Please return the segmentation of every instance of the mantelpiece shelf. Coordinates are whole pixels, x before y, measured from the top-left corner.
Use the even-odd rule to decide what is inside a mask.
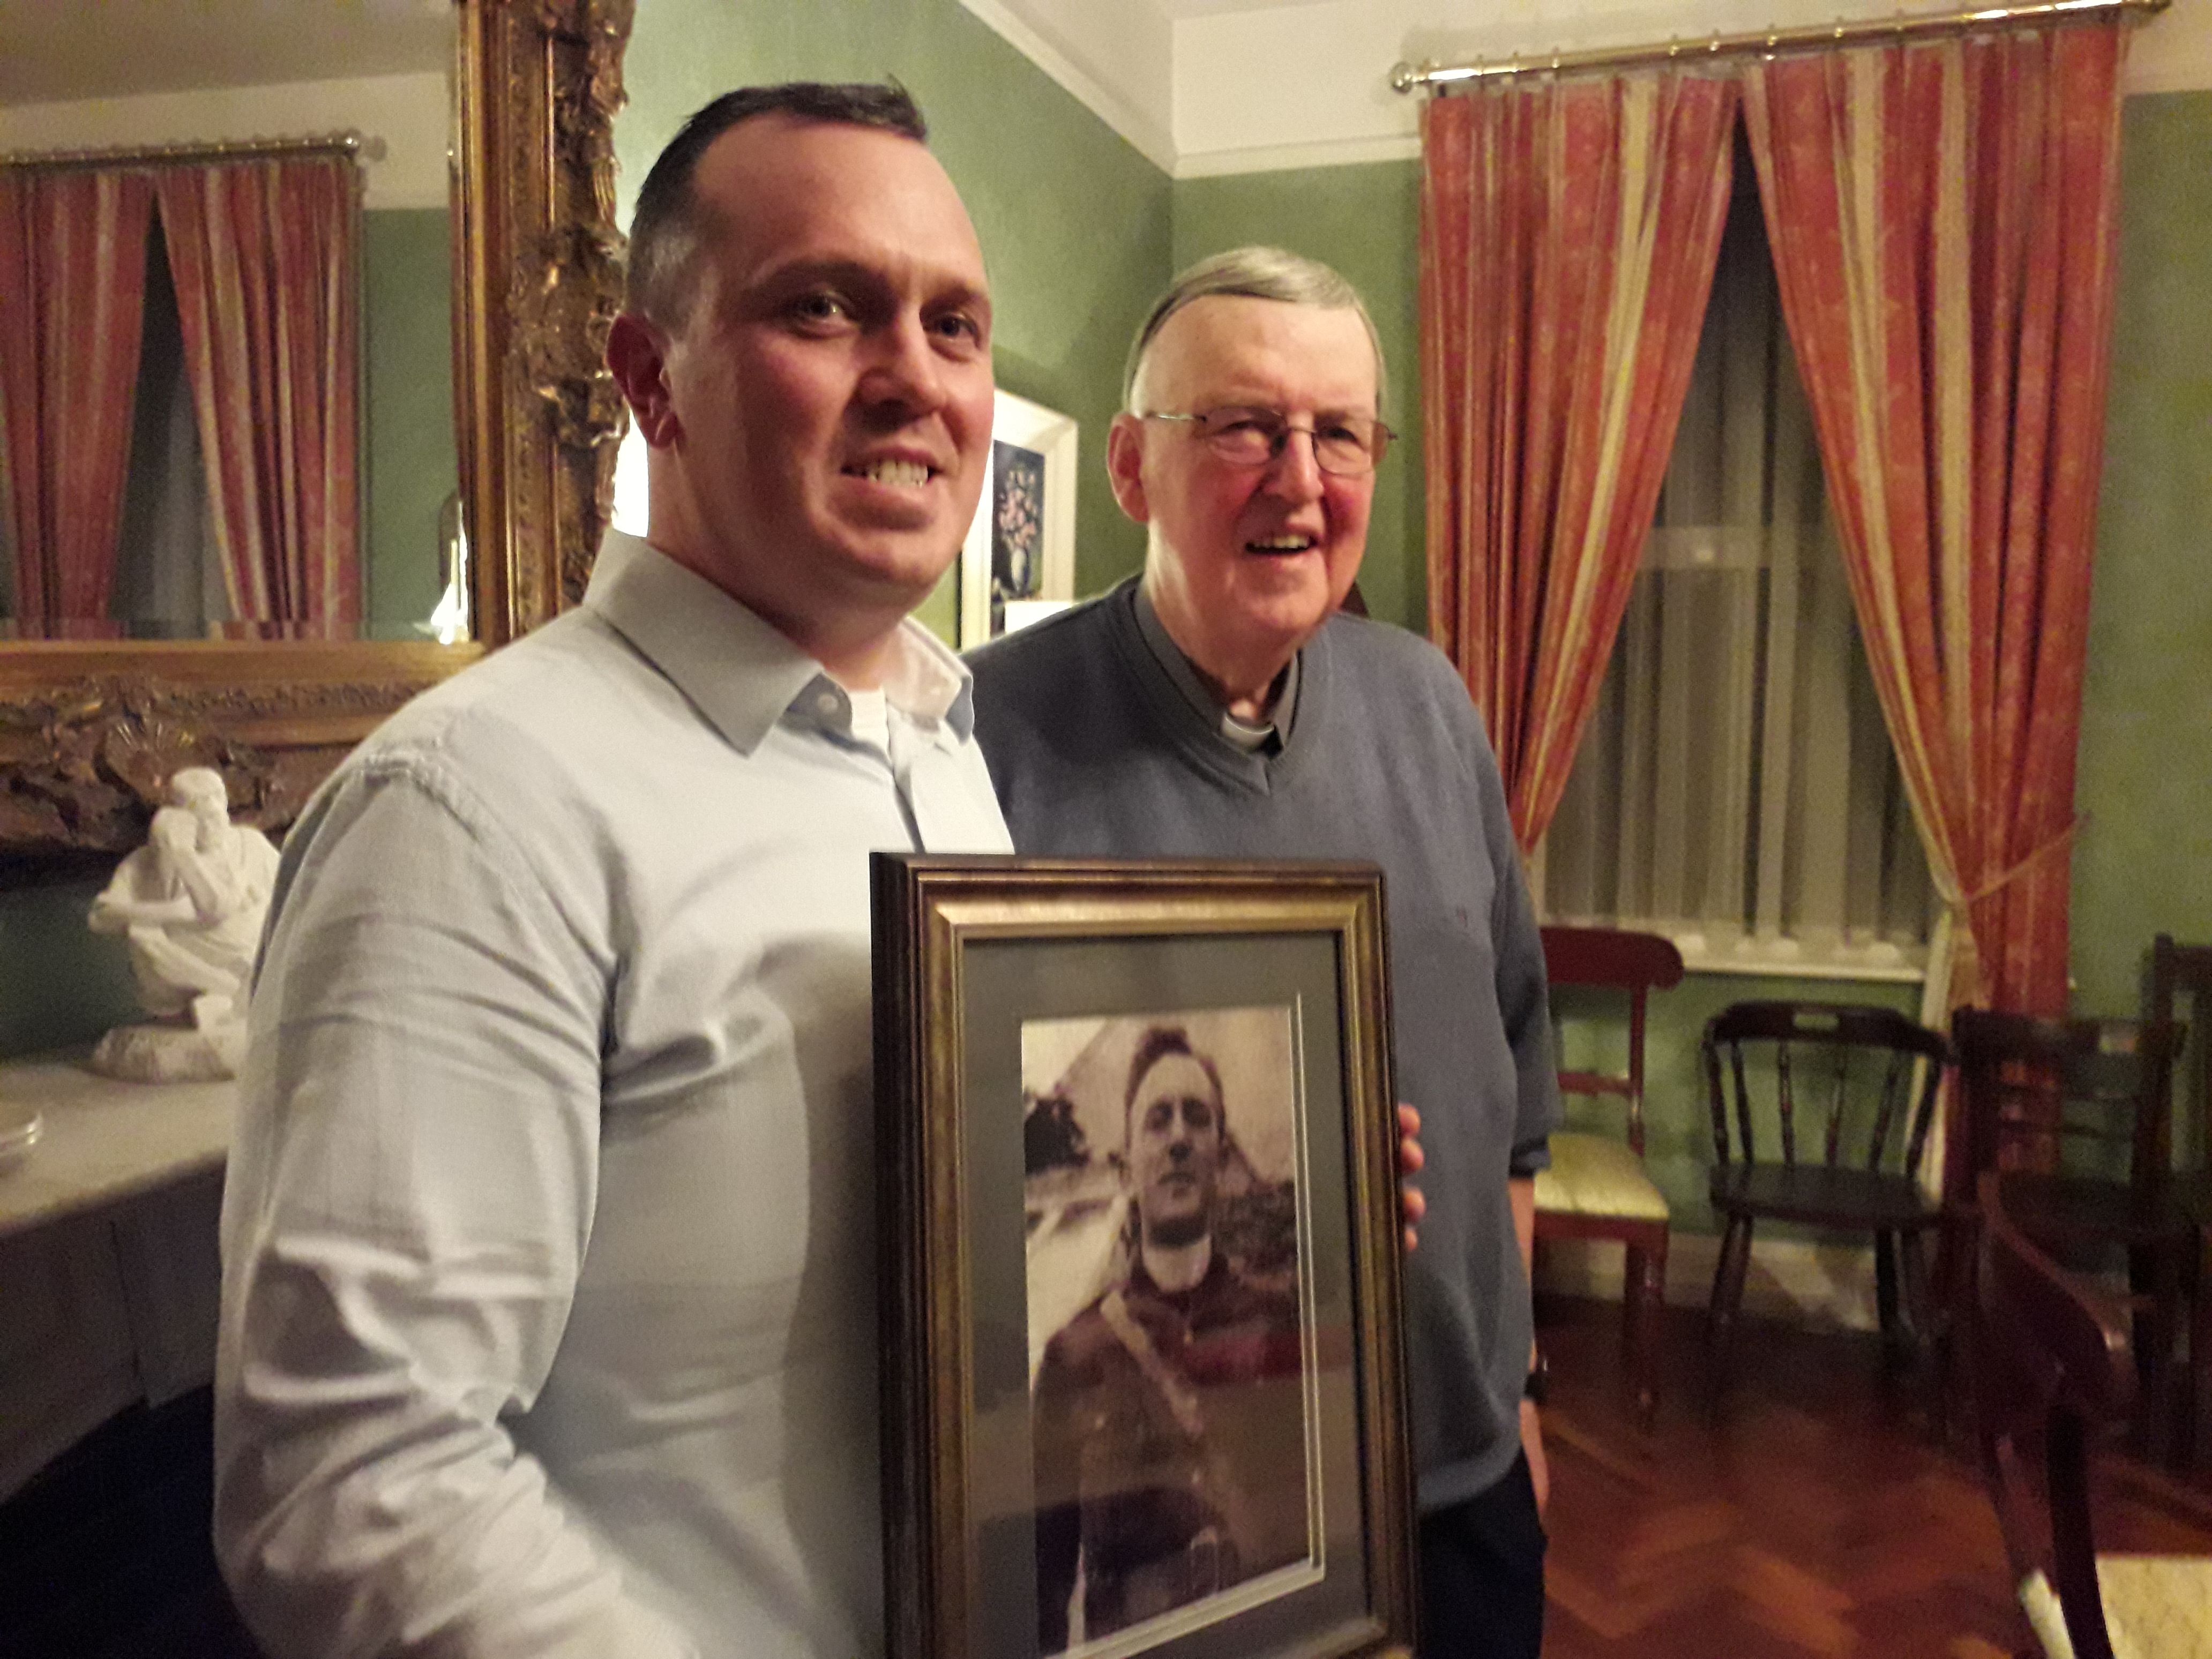
[[[79,1061],[45,1060],[0,1063],[0,1109],[29,1108],[44,1116],[44,1135],[21,1164],[0,1172],[0,1237],[21,1233],[220,1168],[225,1158],[235,1118],[235,1082],[151,1085],[116,1081],[94,1074]]]

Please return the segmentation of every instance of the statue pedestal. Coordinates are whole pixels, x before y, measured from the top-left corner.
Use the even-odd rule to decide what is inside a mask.
[[[222,1080],[236,1077],[243,1061],[246,1031],[243,1021],[230,1021],[202,1029],[162,1023],[143,1023],[114,1027],[100,1038],[87,1064],[100,1075],[120,1080],[149,1083],[173,1083]]]

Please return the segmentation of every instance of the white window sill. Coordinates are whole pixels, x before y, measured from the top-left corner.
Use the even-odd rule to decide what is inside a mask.
[[[1817,947],[1792,939],[1718,939],[1696,933],[1677,933],[1669,935],[1683,956],[1686,969],[1692,973],[1754,975],[1819,980],[1919,983],[1926,977],[1926,947],[1906,947],[1886,942]]]
[[[1926,978],[1927,947],[1882,941],[1816,943],[1797,939],[1711,934],[1632,921],[1587,922],[1577,917],[1574,924],[1640,927],[1668,938],[1681,953],[1687,973],[1778,977],[1820,981],[1919,984]],[[1566,922],[1568,918],[1547,917],[1547,922]]]

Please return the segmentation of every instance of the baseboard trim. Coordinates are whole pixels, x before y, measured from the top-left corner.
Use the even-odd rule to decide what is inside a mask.
[[[1754,1237],[1745,1284],[1744,1313],[1812,1328],[1871,1331],[1877,1328],[1875,1257],[1870,1245],[1816,1244],[1799,1240]],[[1547,1239],[1540,1246],[1535,1283],[1541,1291],[1617,1301],[1622,1295],[1625,1254],[1620,1246],[1601,1240]],[[1721,1242],[1717,1236],[1675,1232],[1670,1237],[1665,1297],[1668,1304],[1701,1309],[1708,1305]]]

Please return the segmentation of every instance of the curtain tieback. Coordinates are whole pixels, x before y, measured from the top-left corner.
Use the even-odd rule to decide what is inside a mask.
[[[1954,883],[1931,863],[1930,872],[1935,878],[1940,897],[1954,912],[1963,916],[1973,905],[1978,904],[2044,864],[2053,854],[2070,848],[2084,819],[2078,815],[2060,831],[2044,841],[2028,854],[1970,892],[1961,894]]]

